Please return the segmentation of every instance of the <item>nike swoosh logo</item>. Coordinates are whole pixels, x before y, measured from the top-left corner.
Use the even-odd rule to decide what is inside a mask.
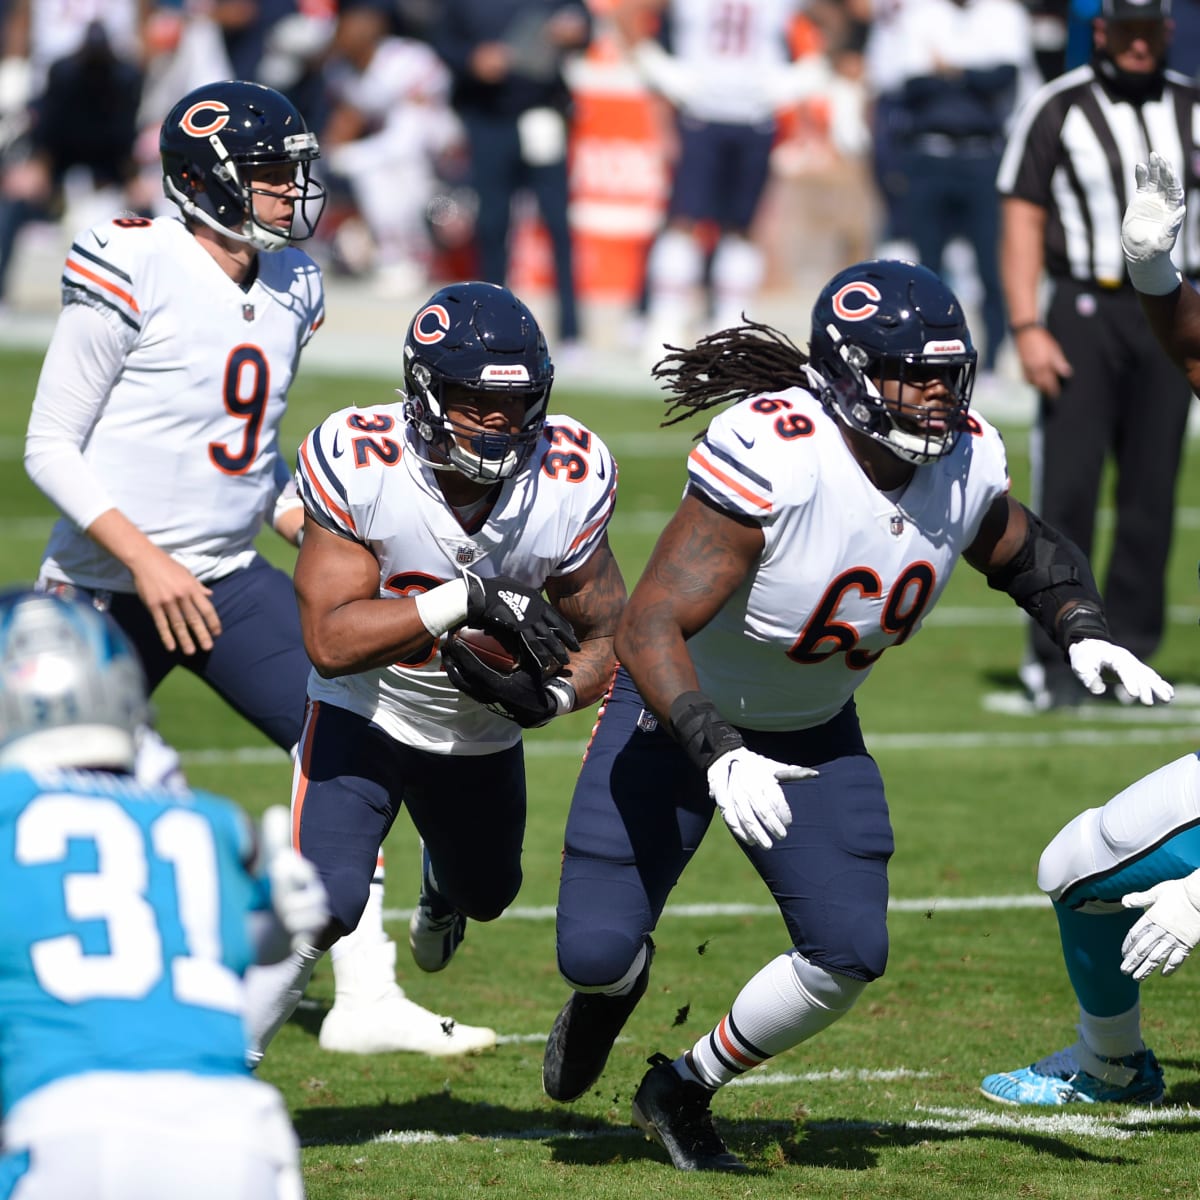
[[[606,468],[603,459],[600,459],[597,465],[596,472],[599,479],[604,480],[606,473]]]
[[[735,435],[745,448],[749,449],[753,448],[756,440],[755,438],[747,439],[745,437],[735,430]]]
[[[339,448],[339,440],[340,432],[335,433],[332,446],[331,453],[334,458],[340,457],[344,454],[343,450]]]
[[[107,246],[109,239],[107,238],[101,238],[98,233],[94,233],[93,235],[98,245],[102,248]]]

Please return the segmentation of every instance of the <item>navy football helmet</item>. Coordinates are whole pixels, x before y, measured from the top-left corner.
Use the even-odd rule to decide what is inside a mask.
[[[31,769],[83,767],[133,769],[137,731],[147,721],[149,712],[142,669],[134,649],[114,621],[87,602],[50,593],[10,592],[0,597],[0,766]]]
[[[530,310],[507,288],[482,281],[452,284],[434,293],[410,322],[404,346],[405,413],[411,432],[437,455],[423,459],[437,469],[452,469],[476,482],[490,483],[510,477],[523,465],[541,437],[554,373],[545,338]],[[520,397],[524,404],[524,417],[517,433],[481,433],[452,419],[451,407],[483,393]]]
[[[813,308],[809,360],[825,381],[822,398],[828,408],[847,426],[872,438],[905,461],[920,465],[950,454],[965,426],[978,361],[962,309],[952,291],[928,267],[897,260],[871,260],[839,271],[823,288]],[[924,408],[884,400],[877,383],[886,380],[923,384],[934,377],[942,379],[950,394],[951,412],[940,412],[938,424],[930,424]]]
[[[164,193],[183,213],[236,240],[248,242],[262,250],[273,251],[312,236],[327,196],[323,185],[310,177],[310,163],[320,156],[317,140],[292,102],[272,88],[246,81],[221,81],[192,90],[173,107],[161,126],[160,139]],[[254,194],[268,194],[254,187],[251,177],[257,168],[294,164],[296,175],[295,207],[291,227],[286,229],[261,222],[254,212]]]

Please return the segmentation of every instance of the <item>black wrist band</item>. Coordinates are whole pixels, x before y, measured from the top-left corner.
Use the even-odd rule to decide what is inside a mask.
[[[712,701],[700,691],[682,693],[672,704],[668,716],[670,732],[681,743],[689,758],[702,772],[706,772],[715,760],[731,750],[739,748],[744,744],[740,733],[721,717]]]
[[[1039,328],[1043,328],[1043,323],[1039,320],[1032,320],[1015,325],[1010,326],[1010,334],[1014,336],[1031,329]]]
[[[1058,618],[1057,627],[1058,641],[1064,652],[1077,642],[1088,639],[1113,640],[1103,612],[1094,605],[1086,601],[1074,605]]]

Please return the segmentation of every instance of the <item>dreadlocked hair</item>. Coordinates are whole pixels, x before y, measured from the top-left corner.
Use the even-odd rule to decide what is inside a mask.
[[[652,369],[652,376],[675,396],[668,397],[667,414],[660,427],[664,428],[683,421],[696,412],[766,392],[802,384],[806,381],[803,369],[810,359],[787,335],[771,326],[749,320],[743,315],[742,324],[704,336],[690,350],[667,345],[668,353]]]

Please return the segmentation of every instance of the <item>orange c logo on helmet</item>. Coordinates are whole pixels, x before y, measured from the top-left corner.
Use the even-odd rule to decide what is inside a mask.
[[[218,100],[203,100],[194,104],[185,112],[180,121],[180,127],[189,135],[195,137],[206,137],[219,131],[229,123],[229,109],[227,104]],[[213,114],[207,121],[202,117],[204,113]]]
[[[435,344],[443,339],[450,328],[451,322],[448,310],[440,304],[431,304],[421,311],[413,320],[413,336],[416,341],[424,345]],[[433,318],[432,329],[427,318]]]
[[[836,315],[843,320],[856,321],[868,319],[879,311],[878,301],[882,298],[878,289],[873,285],[864,281],[854,281],[843,286],[833,297],[832,304]],[[860,294],[866,300],[854,306],[847,302],[847,298],[856,293]]]

